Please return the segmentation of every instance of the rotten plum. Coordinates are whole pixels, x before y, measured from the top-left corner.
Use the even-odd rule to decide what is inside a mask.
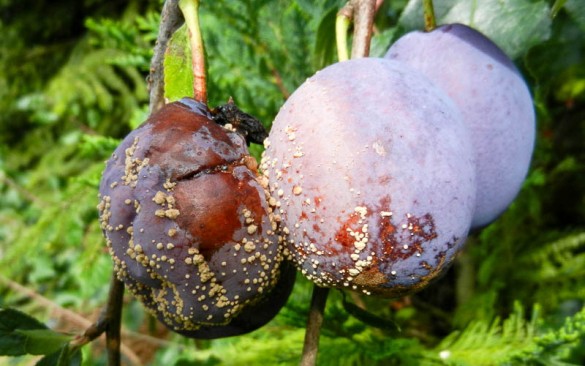
[[[513,63],[497,45],[478,31],[461,24],[452,24],[439,27],[430,32],[411,32],[400,38],[388,51],[385,57],[403,63],[425,75],[445,91],[459,107],[466,123],[470,126],[471,136],[477,163],[477,201],[472,227],[480,228],[495,220],[508,206],[518,194],[529,168],[535,140],[535,116],[533,103],[529,90],[520,73]]]
[[[475,200],[475,163],[468,129],[457,108],[448,96],[425,77],[395,61],[373,58],[364,58],[337,63],[318,72],[295,91],[279,111],[265,144],[266,148],[261,167],[269,182],[269,189],[282,220],[287,254],[305,276],[320,286],[341,288],[385,296],[399,296],[421,289],[445,270],[465,241],[471,222]]]
[[[295,270],[282,265],[283,256],[277,232],[277,218],[268,202],[265,180],[257,174],[257,163],[248,153],[245,138],[234,130],[215,123],[207,106],[192,99],[185,98],[180,101],[166,105],[125,138],[107,163],[100,186],[100,221],[118,277],[160,320],[174,331],[196,338],[212,338],[242,334],[255,329],[272,319],[284,304],[292,288]]]

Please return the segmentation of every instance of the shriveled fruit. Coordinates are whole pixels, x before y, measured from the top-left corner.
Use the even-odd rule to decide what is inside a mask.
[[[256,161],[248,154],[244,137],[215,123],[206,106],[186,97],[179,102],[168,104],[125,138],[107,163],[100,186],[100,220],[118,276],[127,286],[159,319],[173,330],[192,337],[209,338],[241,334],[255,329],[272,319],[285,302],[292,288],[294,270],[288,269],[281,274],[282,252],[276,232],[277,224],[266,198],[267,192],[258,178]],[[278,285],[279,291],[272,291]]]
[[[288,237],[287,246],[288,254],[305,276],[320,286],[346,288],[363,292],[388,296],[397,296],[420,289],[444,271],[464,242],[471,222],[475,200],[475,165],[468,130],[452,101],[426,78],[396,62],[383,59],[367,58],[347,61],[327,67],[309,79],[295,91],[278,113],[269,135],[261,168],[269,180],[269,188]]]
[[[534,146],[535,132],[535,116],[531,95],[521,75],[510,59],[490,40],[478,31],[461,24],[443,25],[430,32],[412,32],[399,39],[387,52],[386,58],[402,62],[425,75],[446,91],[459,107],[466,122],[469,126],[477,163],[477,181],[478,187],[476,209],[471,227],[482,227],[494,220],[504,211],[517,195],[528,171]]]

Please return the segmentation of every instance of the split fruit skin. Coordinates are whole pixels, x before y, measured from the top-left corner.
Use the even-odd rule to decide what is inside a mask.
[[[172,330],[193,338],[216,338],[242,334],[258,328],[272,319],[284,304],[292,289],[295,273],[293,266],[282,264],[283,255],[277,232],[278,223],[267,200],[266,182],[257,172],[257,163],[248,153],[244,137],[231,129],[220,126],[212,120],[207,106],[192,99],[185,98],[178,102],[168,104],[125,138],[106,164],[100,187],[100,221],[114,264],[115,272],[131,292],[143,302],[147,309]]]
[[[431,32],[416,31],[404,35],[390,47],[385,58],[401,62],[427,76],[448,94],[461,110],[465,122],[470,127],[472,140],[477,162],[477,202],[471,228],[480,228],[490,223],[502,214],[518,194],[529,168],[535,140],[535,116],[532,98],[529,90],[518,69],[500,48],[480,32],[461,24],[442,25]]]
[[[472,218],[476,193],[475,165],[469,133],[457,108],[446,94],[422,75],[397,62],[379,58],[363,58],[337,63],[318,72],[295,91],[279,111],[265,144],[266,148],[261,167],[269,182],[273,203],[282,217],[283,235],[287,235],[286,254],[306,277],[319,286],[342,288],[385,297],[401,296],[421,289],[444,272],[465,241]]]

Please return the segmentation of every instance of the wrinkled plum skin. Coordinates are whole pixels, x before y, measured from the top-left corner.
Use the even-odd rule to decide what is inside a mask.
[[[288,234],[287,254],[306,277],[321,286],[342,288],[383,296],[399,296],[421,289],[444,271],[464,242],[470,225],[475,201],[475,166],[468,130],[452,101],[426,78],[396,62],[383,59],[366,58],[347,61],[327,67],[306,81],[287,101],[277,115],[268,138],[261,168],[269,180],[269,189],[282,220],[284,234]]]
[[[402,37],[387,51],[386,58],[402,62],[422,73],[446,91],[459,107],[466,123],[470,126],[478,166],[477,175],[478,184],[476,210],[472,224],[472,228],[480,228],[495,220],[508,206],[518,194],[529,167],[535,140],[535,116],[531,95],[521,75],[510,59],[489,39],[473,29],[461,24],[453,24],[439,27],[430,33],[412,32]]]
[[[294,269],[286,267],[281,273],[282,252],[272,209],[267,202],[267,192],[257,174],[257,164],[249,154],[243,137],[214,123],[211,119],[206,106],[191,99],[184,99],[180,102],[168,104],[125,138],[107,163],[100,186],[100,220],[117,275],[127,286],[162,322],[175,331],[194,338],[214,338],[236,335],[252,331],[272,319],[284,304],[292,288]]]

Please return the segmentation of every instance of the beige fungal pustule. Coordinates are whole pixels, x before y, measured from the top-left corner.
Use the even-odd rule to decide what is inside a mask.
[[[283,264],[283,247],[279,244],[278,227],[263,177],[258,177],[257,165],[249,155],[244,137],[213,122],[203,105],[193,108],[195,101],[168,104],[126,138],[107,163],[100,187],[100,221],[118,276],[152,313],[174,331],[194,338],[215,338],[246,333],[268,322],[284,304],[291,290],[294,279],[294,268]]]

